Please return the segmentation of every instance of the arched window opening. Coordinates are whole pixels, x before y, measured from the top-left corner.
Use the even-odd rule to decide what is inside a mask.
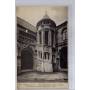
[[[39,31],[39,35],[40,45],[42,42],[41,31]]]
[[[62,34],[62,38],[64,40],[62,41],[67,40],[67,31],[65,29]]]
[[[48,31],[45,31],[45,44],[48,45]]]

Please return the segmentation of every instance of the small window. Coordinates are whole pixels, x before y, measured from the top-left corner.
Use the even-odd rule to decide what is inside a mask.
[[[44,52],[44,59],[49,59],[49,53],[48,52]]]
[[[42,58],[42,52],[40,51],[38,51],[38,54],[39,58]]]
[[[35,55],[37,55],[37,50],[35,50]]]
[[[65,40],[67,39],[67,32],[68,31],[64,30],[62,35],[62,39]]]

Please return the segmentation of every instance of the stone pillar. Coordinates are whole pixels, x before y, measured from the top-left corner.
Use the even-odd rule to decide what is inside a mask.
[[[54,37],[53,40],[53,47],[55,47],[56,41],[55,37],[56,39],[55,34],[55,30],[53,36]]]
[[[39,44],[39,32],[37,32],[37,44]]]
[[[43,46],[45,43],[45,31],[43,29]]]
[[[42,72],[44,72],[44,59],[43,58],[44,52],[43,48],[45,47],[43,47],[44,43],[44,30],[42,30],[42,60],[41,58],[42,62]]]

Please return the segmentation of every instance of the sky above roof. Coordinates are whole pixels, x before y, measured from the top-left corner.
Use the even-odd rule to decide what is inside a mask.
[[[47,14],[51,19],[55,21],[56,25],[58,25],[65,21],[66,20],[68,20],[68,8],[64,6],[17,6],[16,9],[16,16],[17,16],[25,20],[31,24],[35,26],[36,26],[37,22],[42,19],[45,14],[47,13]]]

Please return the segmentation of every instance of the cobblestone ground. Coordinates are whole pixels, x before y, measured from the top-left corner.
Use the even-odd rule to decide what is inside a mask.
[[[63,81],[67,82],[68,76],[66,72],[59,72],[51,73],[47,73],[33,72],[24,72],[20,74],[17,76],[17,81],[20,82],[36,82],[40,81],[38,82],[42,81],[40,82],[44,81],[43,82],[47,81],[52,82],[52,81],[55,82],[59,82]]]

